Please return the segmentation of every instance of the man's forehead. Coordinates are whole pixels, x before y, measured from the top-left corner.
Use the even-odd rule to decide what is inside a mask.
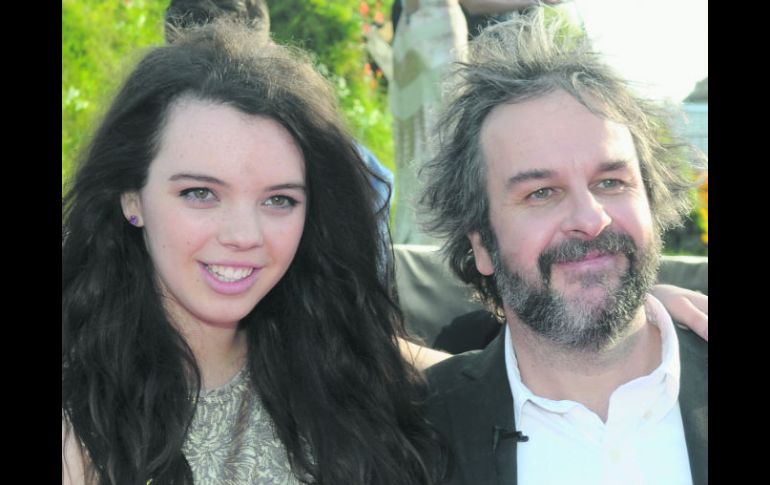
[[[560,122],[570,120],[591,120],[595,122],[610,124],[622,129],[629,130],[626,124],[613,121],[602,113],[601,102],[594,100],[589,96],[585,96],[583,101],[579,100],[571,94],[561,89],[520,100],[503,102],[493,107],[482,122],[481,135],[483,140],[485,133],[494,133],[502,130],[506,133],[515,133],[514,128],[522,129],[539,127],[544,123]]]
[[[482,126],[480,140],[482,152],[487,163],[496,163],[553,166],[558,166],[561,162],[594,160],[600,162],[619,160],[635,161],[637,157],[634,141],[628,126],[613,121],[591,111],[565,91],[556,91],[541,96],[514,103],[507,103],[496,106],[490,113]]]

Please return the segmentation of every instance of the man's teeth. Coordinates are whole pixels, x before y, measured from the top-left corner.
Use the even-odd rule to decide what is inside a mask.
[[[241,280],[249,276],[253,273],[254,269],[253,267],[245,268],[236,268],[224,266],[212,265],[207,265],[206,267],[209,273],[219,280],[225,282],[233,282]]]

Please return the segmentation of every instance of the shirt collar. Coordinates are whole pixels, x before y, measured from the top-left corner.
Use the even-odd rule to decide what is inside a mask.
[[[680,365],[678,340],[672,319],[660,301],[649,293],[646,298],[645,309],[647,316],[648,322],[658,327],[661,337],[661,364],[649,374],[633,380],[619,387],[618,391],[627,386],[652,385],[662,385],[665,401],[672,405],[676,402],[679,391]],[[556,401],[536,395],[522,382],[517,360],[511,338],[509,327],[506,323],[505,334],[505,365],[514,404],[514,423],[520,423],[523,406],[529,401],[551,412],[558,413],[565,413],[580,403],[574,401],[564,400]]]

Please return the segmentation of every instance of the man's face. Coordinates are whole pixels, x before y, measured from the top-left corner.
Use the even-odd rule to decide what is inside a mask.
[[[491,241],[483,241],[479,233],[470,233],[477,269],[484,275],[495,275],[509,322],[514,316],[554,342],[576,349],[596,349],[602,347],[623,331],[640,307],[645,293],[654,280],[657,268],[660,239],[654,228],[633,139],[628,128],[595,115],[567,93],[558,91],[524,102],[497,106],[484,122],[481,133],[481,145],[487,165],[487,190],[490,208]]]

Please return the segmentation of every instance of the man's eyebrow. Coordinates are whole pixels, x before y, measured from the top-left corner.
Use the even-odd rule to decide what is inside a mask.
[[[623,159],[619,159],[619,160],[601,163],[599,169],[600,172],[607,172],[625,169],[631,165],[630,161]]]
[[[506,189],[510,189],[514,186],[521,183],[532,180],[540,180],[549,178],[554,176],[554,172],[551,170],[542,170],[534,169],[521,172],[509,178],[506,183]]]
[[[506,189],[509,189],[516,185],[532,180],[543,180],[555,176],[555,172],[551,170],[544,170],[534,169],[521,172],[509,178],[506,183]],[[624,159],[620,159],[614,161],[604,162],[599,165],[599,172],[608,172],[625,169],[630,166],[631,162]]]
[[[189,173],[179,173],[170,177],[169,181],[187,180],[191,180],[199,182],[204,182],[218,185],[223,186],[227,186],[228,184],[221,180],[217,178],[211,176],[199,174]]]

